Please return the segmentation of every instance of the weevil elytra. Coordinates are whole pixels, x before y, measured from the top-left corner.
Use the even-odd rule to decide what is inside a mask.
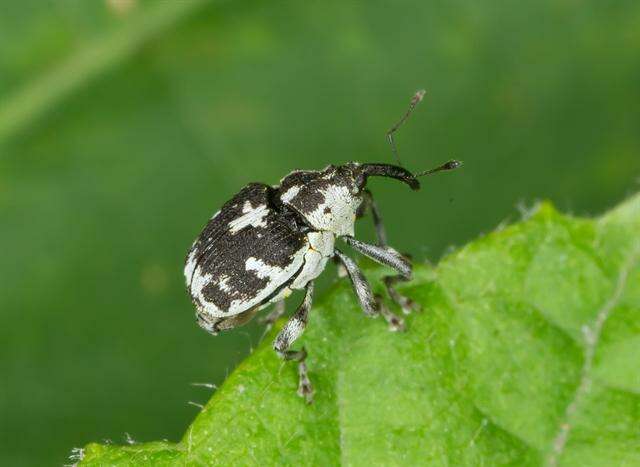
[[[292,350],[291,345],[304,332],[312,302],[314,280],[322,273],[329,259],[336,260],[347,272],[362,310],[369,316],[383,315],[393,331],[403,328],[403,321],[386,307],[379,295],[374,295],[369,284],[355,262],[334,246],[338,238],[360,253],[397,271],[396,275],[385,277],[384,284],[390,297],[406,314],[415,308],[415,304],[395,289],[396,282],[411,280],[412,268],[410,261],[388,245],[380,214],[370,192],[366,187],[368,178],[374,176],[397,179],[416,191],[421,187],[417,177],[460,167],[460,162],[452,160],[434,169],[414,174],[398,164],[352,162],[342,165],[330,165],[322,170],[296,170],[287,175],[275,186],[259,183],[249,183],[219,210],[208,222],[188,252],[184,272],[188,290],[195,305],[198,324],[212,334],[239,326],[249,321],[260,310],[272,303],[278,304],[265,320],[271,324],[284,313],[283,301],[294,290],[305,290],[305,298],[274,340],[274,349],[283,359],[298,361],[300,380],[298,392],[308,402],[312,401],[313,390],[307,374],[305,349]],[[372,213],[378,244],[368,244],[354,238],[355,219],[363,216],[369,209]],[[401,126],[424,95],[420,90],[412,99],[408,110],[387,134],[393,153],[397,157],[393,134]]]

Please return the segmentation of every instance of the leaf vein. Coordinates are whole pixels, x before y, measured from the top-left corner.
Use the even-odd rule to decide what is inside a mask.
[[[612,295],[599,310],[594,321],[591,326],[585,325],[583,329],[584,359],[580,375],[579,383],[570,402],[567,406],[563,417],[553,438],[547,463],[548,467],[555,467],[566,446],[572,427],[572,421],[582,402],[591,389],[593,362],[596,348],[600,338],[603,326],[621,299],[627,283],[630,272],[640,259],[640,242],[636,242],[619,272],[615,288]]]

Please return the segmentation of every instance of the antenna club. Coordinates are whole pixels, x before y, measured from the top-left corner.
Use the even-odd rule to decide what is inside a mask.
[[[438,172],[443,171],[447,171],[456,169],[462,166],[462,162],[457,160],[451,160],[433,169],[421,172],[416,174],[415,177],[419,177],[432,174]]]
[[[455,159],[449,161],[443,165],[443,170],[451,170],[456,169],[462,166],[463,165],[462,161],[456,160]]]

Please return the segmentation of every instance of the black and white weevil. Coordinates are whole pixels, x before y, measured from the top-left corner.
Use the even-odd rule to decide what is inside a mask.
[[[274,349],[283,359],[298,361],[300,379],[298,394],[311,403],[313,390],[307,375],[305,349],[291,351],[290,346],[302,333],[307,323],[312,301],[314,281],[332,258],[346,269],[362,309],[367,316],[383,315],[392,330],[402,329],[404,321],[387,309],[380,296],[374,295],[366,279],[354,261],[334,246],[336,239],[341,239],[354,249],[377,262],[394,268],[399,274],[384,278],[384,283],[390,297],[406,314],[415,308],[414,302],[399,293],[394,286],[397,282],[411,280],[412,268],[410,261],[388,245],[379,212],[366,185],[369,177],[378,176],[397,179],[416,191],[421,187],[417,177],[440,171],[455,169],[461,165],[458,161],[452,160],[434,169],[414,174],[399,165],[352,162],[339,166],[330,165],[321,171],[305,170],[293,171],[274,186],[251,182],[214,214],[192,246],[187,256],[184,272],[188,290],[195,305],[198,324],[212,334],[245,324],[261,309],[274,302],[277,306],[265,319],[269,325],[284,313],[283,300],[295,290],[305,289],[305,297],[294,314],[284,326],[274,341]],[[362,242],[354,238],[354,224],[367,210],[371,210],[377,236],[377,245]],[[412,99],[408,111],[386,135],[397,158],[393,135],[425,94],[420,90]]]

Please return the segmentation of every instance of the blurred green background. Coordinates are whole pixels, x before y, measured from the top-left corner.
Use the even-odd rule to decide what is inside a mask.
[[[122,443],[127,431],[135,440],[177,439],[198,410],[186,401],[206,402],[209,391],[188,385],[193,382],[220,383],[260,338],[257,324],[212,338],[198,328],[183,286],[182,269],[184,253],[212,212],[250,180],[275,183],[293,168],[317,168],[347,161],[392,161],[383,133],[403,112],[413,92],[424,86],[428,96],[396,139],[405,165],[423,170],[454,156],[466,161],[463,170],[425,180],[423,191],[414,193],[394,181],[374,180],[370,185],[383,212],[392,245],[421,259],[437,260],[444,251],[519,215],[516,206],[549,197],[563,210],[582,215],[599,213],[638,188],[640,169],[640,7],[639,1],[557,0],[506,2],[473,0],[274,2],[253,1],[5,0],[0,1],[0,339],[0,465],[61,465],[72,447],[106,439]],[[361,223],[358,235],[372,238],[370,222]]]

